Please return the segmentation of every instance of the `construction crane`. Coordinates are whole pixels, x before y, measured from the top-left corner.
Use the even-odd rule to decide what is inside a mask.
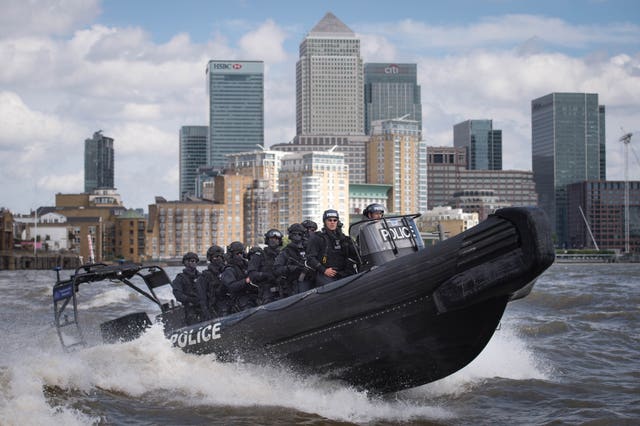
[[[625,151],[624,160],[625,178],[624,197],[625,209],[624,213],[625,223],[625,253],[630,253],[630,249],[629,236],[630,232],[629,215],[629,187],[628,164],[628,154],[629,146],[631,141],[632,133],[627,133],[620,137],[619,141],[623,143]]]

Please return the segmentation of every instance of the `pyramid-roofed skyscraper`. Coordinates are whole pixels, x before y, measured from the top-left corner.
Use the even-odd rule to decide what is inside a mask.
[[[297,135],[364,135],[364,72],[363,63],[360,53],[360,42],[355,33],[334,15],[329,12],[315,25],[302,42],[299,49],[299,58],[296,68],[296,123]]]

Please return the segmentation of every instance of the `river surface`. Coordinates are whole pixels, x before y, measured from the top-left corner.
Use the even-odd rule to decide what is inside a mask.
[[[399,393],[375,397],[321,377],[297,376],[281,368],[218,362],[211,356],[190,355],[171,347],[156,325],[137,341],[120,344],[98,345],[68,354],[62,350],[54,328],[51,289],[56,277],[54,271],[0,271],[0,288],[3,304],[0,314],[0,425],[203,425],[208,424],[233,425],[348,425],[352,424],[387,425],[400,423],[416,425],[543,424],[640,425],[640,264],[555,264],[539,278],[530,296],[509,304],[499,328],[481,355],[464,369],[440,381]],[[95,315],[132,311],[146,303],[126,289],[110,284],[105,288],[87,290],[80,314],[90,323]],[[167,268],[172,279],[179,268]],[[172,295],[160,292],[161,299]],[[61,271],[65,278],[71,271]]]

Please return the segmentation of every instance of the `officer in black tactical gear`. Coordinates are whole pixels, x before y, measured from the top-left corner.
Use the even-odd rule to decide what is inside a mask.
[[[172,283],[173,293],[177,301],[181,302],[184,307],[185,317],[185,321],[187,325],[194,324],[211,318],[208,308],[205,289],[198,284],[197,280],[200,274],[196,267],[199,260],[197,254],[189,252],[183,256],[182,261],[184,268],[182,272],[177,274]]]
[[[323,212],[323,227],[321,231],[316,233],[314,237],[309,240],[307,250],[308,263],[316,272],[316,286],[320,286],[352,274],[356,272],[357,260],[359,257],[353,240],[342,232],[339,225],[339,215],[336,210],[330,209]]]
[[[257,287],[252,284],[247,272],[247,261],[244,256],[245,247],[243,243],[238,241],[233,241],[227,248],[227,264],[221,275],[221,280],[226,292],[230,295],[232,304],[231,309],[232,312],[241,311],[248,308],[257,306]]]
[[[216,317],[228,315],[229,311],[230,299],[221,283],[221,274],[226,264],[224,258],[224,249],[217,245],[213,245],[207,251],[206,255],[209,262],[206,270],[202,271],[197,281],[198,285],[205,290],[208,308],[211,315]]]
[[[365,219],[379,219],[383,218],[385,211],[384,206],[378,203],[372,203],[365,208],[363,212],[363,215]]]
[[[276,258],[280,252],[283,242],[283,235],[278,229],[271,229],[264,234],[264,241],[267,247],[255,251],[249,259],[248,268],[248,274],[252,283],[258,285],[259,289],[259,295],[262,305],[277,299],[278,291],[276,279],[277,277],[274,272],[273,267]]]
[[[306,265],[306,255],[304,241],[307,230],[300,224],[294,223],[288,229],[289,244],[281,251],[275,261],[274,270],[279,278],[279,285],[281,297],[287,297],[293,294],[307,291],[313,287],[314,277],[314,271],[310,267]]]
[[[306,231],[304,237],[304,241],[306,247],[307,244],[309,239],[315,236],[318,226],[314,221],[307,219],[308,220],[304,220],[301,224],[305,229]]]

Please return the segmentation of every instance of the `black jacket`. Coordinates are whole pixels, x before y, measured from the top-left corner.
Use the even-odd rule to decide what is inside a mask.
[[[327,268],[331,267],[338,271],[340,276],[346,276],[354,273],[353,264],[358,260],[358,255],[353,240],[339,230],[330,231],[323,227],[322,232],[317,232],[314,237],[310,238],[307,243],[307,249],[308,265],[314,269],[319,274],[323,274]]]

